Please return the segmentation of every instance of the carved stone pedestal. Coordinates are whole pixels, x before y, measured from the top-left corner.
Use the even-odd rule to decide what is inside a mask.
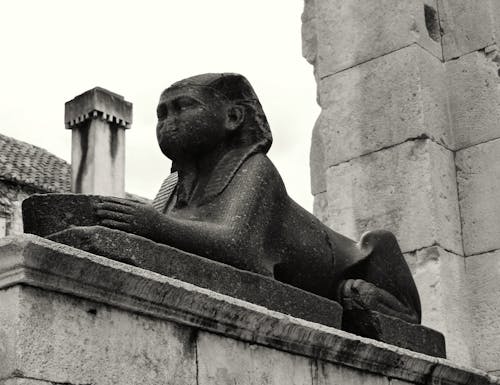
[[[184,282],[31,235],[0,239],[0,385],[107,384],[177,384],[207,385],[212,384],[377,384],[500,384],[499,380],[480,371],[459,366],[446,360],[428,356],[356,336],[326,326],[292,317]]]

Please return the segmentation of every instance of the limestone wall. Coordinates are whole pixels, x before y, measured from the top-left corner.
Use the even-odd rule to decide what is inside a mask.
[[[8,237],[0,240],[0,385],[66,385],[89,384],[98,385],[125,384],[256,385],[315,385],[338,384],[405,385],[416,384],[477,385],[500,384],[500,380],[480,371],[460,366],[446,360],[415,353],[276,312],[168,277],[81,251],[34,236],[26,235],[14,238]]]
[[[306,0],[303,18],[303,55],[313,65],[318,87],[318,102],[322,109],[313,131],[311,154],[312,193],[315,197],[315,213],[335,230],[354,238],[369,230],[383,227],[395,233],[411,267],[421,295],[424,324],[439,330],[446,335],[448,356],[456,362],[471,364],[492,372],[500,372],[500,205],[497,192],[500,185],[500,118],[499,56],[496,44],[500,25],[500,2],[496,0]]]

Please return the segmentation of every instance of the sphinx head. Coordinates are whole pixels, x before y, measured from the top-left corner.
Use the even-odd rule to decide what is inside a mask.
[[[175,83],[161,94],[157,110],[158,121],[157,128],[157,137],[161,150],[166,156],[175,161],[187,156],[194,157],[209,153],[215,149],[226,146],[227,150],[235,148],[250,147],[258,147],[258,151],[267,152],[272,142],[272,137],[268,123],[259,101],[253,89],[247,79],[240,74],[225,73],[221,74],[207,74],[191,77]]]

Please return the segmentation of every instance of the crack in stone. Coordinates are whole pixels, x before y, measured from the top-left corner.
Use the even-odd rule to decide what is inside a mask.
[[[434,143],[448,150],[453,152],[453,150],[449,148],[442,143],[436,141],[435,139],[424,133],[420,135],[413,137],[405,139],[404,141],[389,145],[382,147],[379,149],[363,154],[342,162],[337,163],[327,166],[327,169],[346,163],[349,163],[357,159],[371,155],[382,151],[396,147],[400,145],[408,142],[412,142],[422,140],[429,140]]]
[[[65,382],[61,382],[39,378],[21,375],[16,375],[16,373],[13,373],[13,376],[0,380],[21,379],[31,380],[35,381],[44,382],[50,385],[95,385],[92,383],[77,383]]]

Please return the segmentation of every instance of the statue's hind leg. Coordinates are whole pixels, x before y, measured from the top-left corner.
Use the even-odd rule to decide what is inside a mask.
[[[360,251],[367,256],[363,260],[347,269],[343,275],[341,284],[337,290],[337,297],[347,310],[371,310],[387,315],[399,318],[405,321],[416,324],[420,323],[421,313],[419,296],[412,276],[394,235],[387,231],[374,231],[363,234],[359,243]]]
[[[410,306],[404,304],[393,295],[371,283],[365,281],[361,279],[348,279],[341,284],[340,291],[340,300],[342,305],[345,310],[372,310],[387,315],[399,318],[410,323],[419,323],[418,316]]]

